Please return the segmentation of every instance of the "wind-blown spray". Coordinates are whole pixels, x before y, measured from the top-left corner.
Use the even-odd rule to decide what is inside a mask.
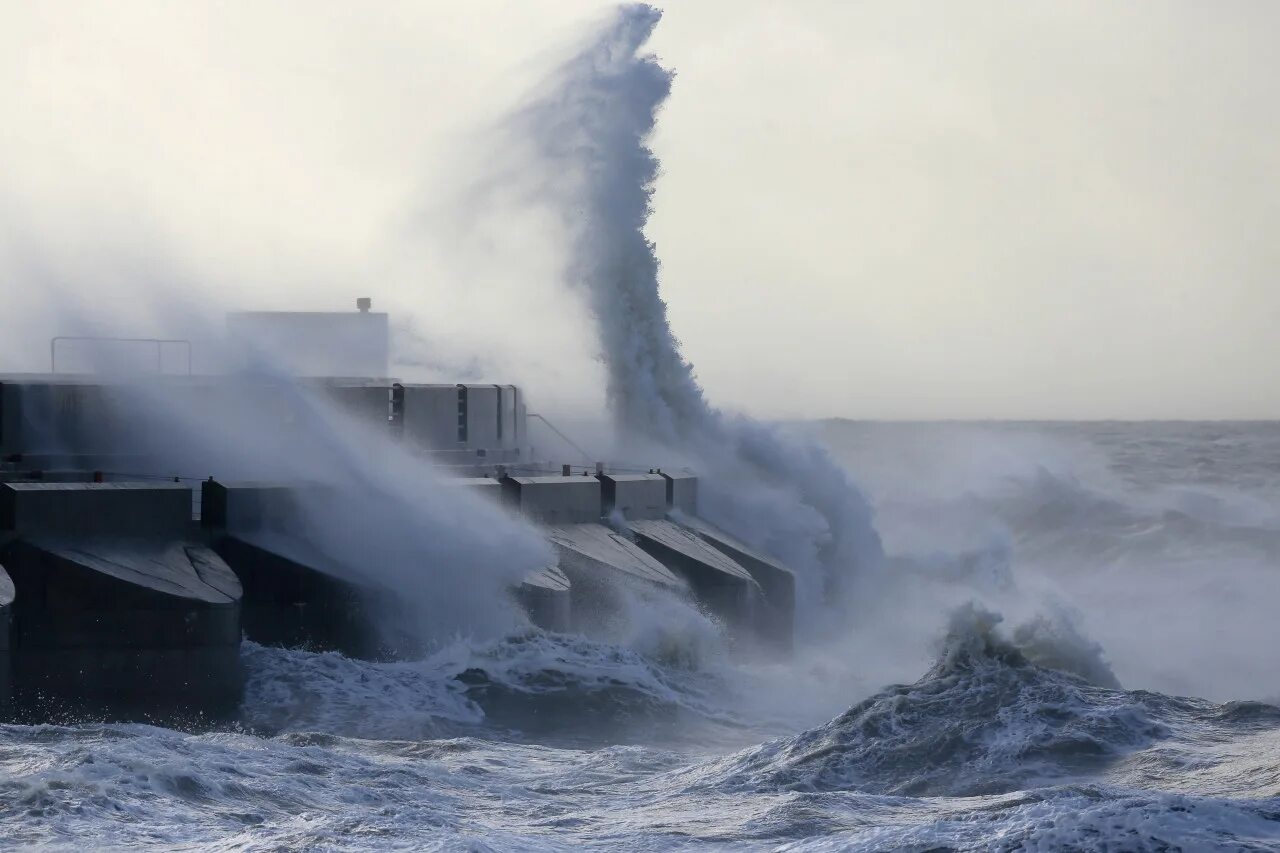
[[[660,107],[669,94],[673,77],[653,56],[639,53],[661,17],[657,10],[643,4],[620,7],[598,39],[560,69],[550,93],[526,109],[517,120],[534,145],[541,173],[556,176],[548,192],[570,223],[573,239],[568,279],[585,293],[598,325],[611,412],[622,436],[656,442],[688,454],[707,476],[703,512],[806,570],[807,593],[846,591],[854,569],[866,570],[879,563],[881,550],[866,499],[821,446],[791,442],[775,427],[722,413],[710,406],[672,330],[660,291],[657,249],[644,233],[659,163],[647,143]]]

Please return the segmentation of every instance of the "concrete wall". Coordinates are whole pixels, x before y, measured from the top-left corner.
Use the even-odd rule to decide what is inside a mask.
[[[201,523],[203,527],[230,531],[234,533],[247,533],[265,530],[293,530],[300,524],[297,487],[280,484],[249,482],[225,482],[209,480],[201,483],[202,499]]]
[[[20,535],[75,536],[143,536],[154,535],[181,537],[188,533],[192,523],[192,492],[188,487],[175,483],[66,483],[29,482],[0,484],[0,530],[13,531]]]
[[[3,716],[12,698],[11,671],[11,642],[12,608],[15,597],[15,588],[4,568],[0,565],[0,717]]]
[[[28,379],[7,379],[0,382],[0,450],[4,455],[42,453],[108,453],[119,449],[120,437],[136,434],[142,425],[130,422],[130,408],[123,399],[124,389],[115,386],[51,377],[32,377]]]
[[[667,484],[666,493],[668,507],[691,515],[697,512],[697,475],[687,472],[662,472]]]
[[[153,539],[82,539],[70,537],[11,542],[3,552],[16,589],[11,657],[16,711],[39,721],[58,711],[148,715],[168,708],[182,714],[200,713],[213,717],[234,711],[241,697],[239,581],[211,550],[177,540]]]
[[[389,432],[389,420],[391,397],[391,383],[387,381],[369,381],[325,379],[317,381],[317,385],[328,398],[335,402],[340,409],[356,420],[386,434]]]
[[[663,476],[655,474],[605,474],[600,476],[604,511],[607,515],[617,509],[625,518],[635,520],[665,519],[667,511],[667,481]]]
[[[466,385],[466,422],[467,426],[465,446],[469,449],[498,449],[502,446],[499,439],[500,391],[498,386],[490,385]]]
[[[598,522],[602,515],[601,482],[594,477],[508,477],[502,481],[504,494],[514,507],[531,519],[548,525],[590,523]]]
[[[498,503],[504,499],[502,484],[499,480],[486,477],[460,477],[458,478],[448,478],[443,481],[446,485],[468,489]]]
[[[443,450],[454,449],[462,446],[459,437],[459,390],[457,385],[435,385],[405,384],[400,386],[403,401],[402,410],[402,435],[405,441],[414,446]]]
[[[440,451],[462,451],[474,456],[479,450],[498,459],[508,458],[500,451],[513,451],[523,446],[526,439],[525,408],[518,389],[514,386],[482,385],[432,385],[402,384],[396,390],[402,401],[400,406],[402,425],[400,432],[404,440],[414,446]]]

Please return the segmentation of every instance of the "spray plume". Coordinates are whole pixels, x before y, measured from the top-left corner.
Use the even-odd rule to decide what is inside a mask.
[[[585,296],[597,322],[611,412],[622,439],[657,443],[689,457],[707,476],[702,512],[805,570],[808,593],[847,591],[855,568],[862,574],[880,563],[881,549],[864,497],[822,446],[794,443],[775,427],[721,412],[710,406],[671,328],[660,290],[656,247],[645,235],[659,163],[648,143],[659,109],[670,92],[673,75],[642,49],[661,17],[650,5],[620,6],[597,39],[560,69],[549,93],[518,115],[517,126],[531,143],[540,174],[556,176],[545,190],[565,218],[573,239],[567,277]]]

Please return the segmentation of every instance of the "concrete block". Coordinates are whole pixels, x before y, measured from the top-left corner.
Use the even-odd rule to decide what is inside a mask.
[[[388,380],[336,379],[317,379],[312,383],[341,410],[357,421],[385,434],[391,429],[389,422],[392,386]]]
[[[602,516],[601,482],[594,477],[570,477],[536,476],[532,477],[508,477],[502,481],[503,490],[511,505],[531,519],[549,525],[593,523],[599,521]]]
[[[460,434],[459,385],[443,385],[401,384],[395,392],[400,403],[401,433],[405,442],[415,447],[443,450],[458,449],[463,443]]]
[[[146,713],[159,707],[189,714],[217,715],[220,710],[232,710],[239,700],[240,584],[227,566],[208,548],[179,541],[110,538],[25,538],[8,544],[3,555],[16,589],[11,653],[16,712],[46,717],[58,706],[68,711]],[[208,670],[210,661],[218,662],[218,670]]]
[[[606,515],[618,510],[626,519],[665,519],[667,512],[667,480],[660,474],[603,474],[599,476],[602,486],[603,507]]]
[[[21,536],[145,536],[184,537],[192,524],[192,489],[178,483],[71,483],[25,482],[0,484],[0,530],[12,531]]]
[[[250,533],[265,530],[285,530],[299,527],[299,489],[303,487],[273,483],[251,482],[227,482],[208,480],[201,483],[201,523],[203,527],[241,533]]]
[[[697,512],[697,476],[690,472],[662,472],[667,484],[667,507],[691,515]]]

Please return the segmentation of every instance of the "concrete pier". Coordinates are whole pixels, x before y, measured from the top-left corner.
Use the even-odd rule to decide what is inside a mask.
[[[503,495],[507,502],[527,517],[545,527],[548,538],[559,554],[559,568],[571,583],[573,620],[575,627],[586,627],[591,620],[605,617],[612,608],[619,584],[642,584],[660,587],[682,594],[687,593],[687,585],[660,561],[649,555],[627,536],[601,523],[604,507],[604,483],[595,476],[536,476],[532,477],[508,477],[502,481]],[[616,501],[618,493],[612,481],[607,488]]]
[[[11,483],[0,485],[0,528],[7,538],[0,555],[13,584],[11,651],[15,705],[27,713],[78,712],[91,709],[209,715],[229,713],[238,704],[242,679],[239,661],[241,586],[227,565],[193,535],[190,489],[176,484],[128,483]]]

